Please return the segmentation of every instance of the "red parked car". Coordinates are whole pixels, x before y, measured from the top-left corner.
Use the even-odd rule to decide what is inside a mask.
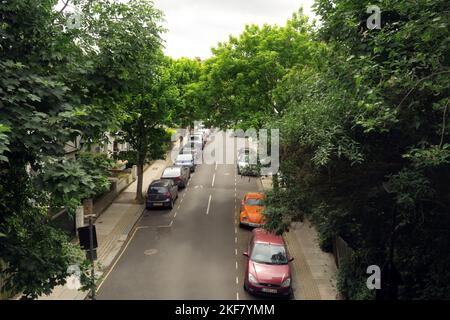
[[[286,246],[282,237],[274,234],[262,229],[254,229],[249,244],[248,251],[243,254],[248,258],[244,283],[244,289],[251,293],[272,296],[290,297],[292,292],[291,283],[291,273],[289,263],[294,259],[289,257]]]

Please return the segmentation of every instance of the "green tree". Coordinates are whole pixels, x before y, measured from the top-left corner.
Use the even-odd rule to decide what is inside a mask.
[[[72,141],[78,136],[83,136],[86,141],[101,141],[105,132],[114,123],[113,108],[104,108],[106,101],[110,101],[105,89],[106,77],[101,77],[98,55],[86,45],[88,36],[81,37],[85,30],[66,29],[68,14],[63,11],[58,12],[54,10],[57,0],[33,0],[19,1],[4,1],[0,8],[0,117],[0,232],[4,235],[0,239],[1,258],[9,265],[6,271],[10,276],[8,285],[29,298],[50,292],[55,285],[64,283],[68,265],[79,262],[83,255],[79,247],[72,244],[62,230],[53,228],[50,224],[50,208],[61,204],[72,208],[79,204],[83,195],[87,196],[107,185],[105,177],[87,169],[87,163],[64,160],[66,143]],[[87,13],[85,21],[93,20]]]
[[[170,141],[171,137],[166,128],[172,123],[172,111],[178,100],[178,90],[173,84],[169,72],[168,66],[161,63],[161,65],[153,69],[152,75],[155,77],[141,79],[145,86],[144,90],[130,94],[128,100],[124,101],[124,108],[122,129],[119,135],[122,139],[130,144],[136,154],[137,172],[137,181],[136,200],[143,201],[143,171],[145,163],[150,160],[164,158]]]
[[[203,85],[201,89],[206,93],[204,104],[205,112],[213,125],[220,127],[238,127],[244,129],[253,128],[260,129],[267,120],[281,113],[283,106],[277,105],[273,95],[273,91],[279,82],[292,66],[299,64],[309,64],[313,43],[308,32],[310,28],[304,15],[300,9],[284,27],[265,25],[261,27],[254,25],[248,25],[239,37],[230,36],[228,42],[220,43],[216,48],[212,49],[213,57],[204,62],[204,74],[202,78]]]
[[[199,84],[200,77],[202,73],[202,64],[200,61],[186,58],[181,58],[176,60],[171,61],[169,69],[170,76],[173,84],[178,90],[178,100],[175,106],[173,120],[174,124],[182,128],[193,127],[194,121],[201,120],[202,102],[202,96],[200,95]]]
[[[399,295],[400,299],[448,299],[449,283],[448,273],[444,272],[450,265],[446,249],[450,243],[448,228],[450,200],[448,196],[448,180],[450,172],[448,141],[449,65],[449,50],[448,5],[445,1],[423,1],[417,5],[407,1],[381,2],[383,26],[381,30],[367,30],[365,22],[370,1],[345,0],[337,2],[318,0],[315,6],[323,24],[313,36],[325,46],[314,53],[317,63],[293,68],[278,85],[275,93],[277,104],[282,104],[285,110],[280,120],[270,125],[281,129],[281,157],[282,187],[292,192],[294,199],[303,201],[292,212],[306,214],[318,224],[322,240],[337,235],[342,236],[355,251],[351,267],[340,270],[340,287],[349,298],[374,298],[361,283],[368,265],[375,264],[387,268],[396,267],[403,281]],[[268,214],[283,212],[274,200],[268,207]],[[292,218],[289,214],[281,221]]]

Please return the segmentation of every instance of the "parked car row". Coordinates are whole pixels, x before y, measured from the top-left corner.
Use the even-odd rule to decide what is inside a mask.
[[[249,242],[247,251],[243,253],[247,258],[246,268],[245,272],[244,289],[250,293],[262,295],[273,296],[290,297],[292,292],[291,281],[291,275],[289,263],[294,260],[289,255],[283,237],[269,232],[261,228],[266,223],[264,214],[265,206],[265,197],[263,193],[251,192],[244,195],[241,205],[240,215],[239,219],[241,227],[256,227],[253,231]]]
[[[160,179],[154,181],[148,186],[146,201],[146,208],[149,209],[159,207],[164,207],[173,208],[174,204],[178,197],[178,191],[181,189],[186,187],[192,173],[195,172],[196,166],[196,159],[200,154],[206,143],[206,131],[202,132],[195,132],[189,135],[187,144],[180,149],[180,152],[174,162],[173,166],[167,167],[163,172]]]

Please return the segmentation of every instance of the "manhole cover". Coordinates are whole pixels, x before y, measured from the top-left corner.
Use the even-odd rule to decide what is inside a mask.
[[[144,254],[148,256],[156,254],[158,251],[157,249],[147,249],[149,250],[145,250],[144,253]]]

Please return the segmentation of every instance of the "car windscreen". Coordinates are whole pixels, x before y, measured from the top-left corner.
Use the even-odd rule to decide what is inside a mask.
[[[284,246],[267,244],[257,243],[253,248],[251,256],[251,260],[258,263],[270,264],[274,264],[278,265],[287,264],[288,262],[287,254]]]
[[[246,205],[253,206],[264,206],[264,201],[263,199],[253,198],[248,198],[245,202]]]
[[[148,192],[150,194],[165,194],[163,193],[167,192],[167,188],[166,187],[158,186],[150,186]]]

